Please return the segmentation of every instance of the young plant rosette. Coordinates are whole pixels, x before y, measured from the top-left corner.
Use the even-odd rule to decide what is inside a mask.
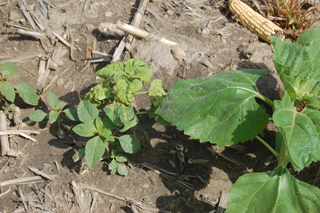
[[[280,100],[272,101],[258,92],[256,82],[259,77],[268,74],[268,71],[256,70],[246,70],[228,71],[212,76],[188,80],[181,80],[168,92],[167,96],[161,104],[156,113],[194,139],[199,139],[201,143],[209,141],[221,147],[247,141],[256,138],[264,144],[274,155],[278,161],[278,165],[274,171],[259,173],[249,173],[241,176],[231,188],[228,197],[227,213],[264,213],[277,212],[281,213],[296,212],[320,212],[320,192],[319,188],[298,180],[290,173],[287,167],[290,162],[294,170],[298,172],[312,163],[320,160],[320,66],[320,27],[307,30],[297,39],[295,44],[288,40],[284,42],[275,37],[269,37],[274,47],[274,64],[286,90]],[[272,147],[258,135],[266,128],[268,120],[272,121],[279,131],[276,137],[276,148]],[[268,115],[256,101],[256,97],[262,100],[274,108],[272,116]],[[307,105],[300,113],[296,110],[302,102]]]

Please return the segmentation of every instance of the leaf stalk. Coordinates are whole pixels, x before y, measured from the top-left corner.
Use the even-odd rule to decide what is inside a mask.
[[[275,108],[273,101],[272,101],[268,98],[260,94],[259,93],[257,97],[259,98],[274,108]]]
[[[280,160],[280,158],[278,153],[266,142],[260,137],[257,135],[256,138],[257,139],[263,144],[275,155],[278,160],[279,162]]]

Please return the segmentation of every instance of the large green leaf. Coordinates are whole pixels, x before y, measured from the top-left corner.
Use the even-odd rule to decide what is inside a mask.
[[[156,112],[158,114],[173,125],[177,126],[179,130],[184,130],[185,134],[189,135],[195,139],[200,139],[200,143],[209,141],[216,143],[220,146],[231,145],[235,143],[247,141],[252,139],[266,127],[268,120],[268,116],[260,106],[256,102],[254,98],[260,96],[255,83],[259,77],[268,73],[267,71],[255,70],[239,70],[237,71],[228,71],[212,76],[199,78],[192,80],[180,80],[168,93],[166,97]]]
[[[274,124],[276,125],[283,136],[284,139],[288,157],[292,165],[296,171],[301,171],[305,167],[309,166],[312,162],[320,160],[320,134],[320,112],[315,109],[307,107],[301,113],[297,112],[295,107],[292,106],[291,100],[288,94],[285,94],[281,101],[275,101],[275,111],[273,115]]]
[[[49,105],[53,108],[55,108],[59,102],[58,97],[51,91],[48,92],[47,100]]]
[[[15,84],[15,88],[18,92],[20,96],[23,100],[25,103],[36,106],[37,104],[38,106],[38,98],[36,93],[32,87],[32,86],[26,83],[21,83],[16,85]]]
[[[286,91],[294,101],[295,105],[299,105],[301,101],[310,102],[317,107],[320,107],[320,103],[319,98],[315,98],[320,95],[320,69],[319,65],[320,61],[320,40],[315,41],[307,40],[310,38],[307,34],[304,37],[294,44],[289,41],[284,42],[279,39],[275,37],[270,37],[270,38],[275,49],[274,54],[274,61],[275,67],[284,85]],[[311,46],[303,46],[298,43],[300,42]]]
[[[99,110],[91,103],[89,101],[83,100],[79,103],[79,104],[77,112],[80,122],[81,121],[84,123],[93,123],[96,118],[98,118],[99,114]]]
[[[118,138],[118,139],[121,145],[121,146],[126,153],[135,153],[139,151],[141,147],[139,139],[134,135],[124,135]]]
[[[12,62],[5,62],[0,68],[1,75],[6,78],[14,78],[15,75],[18,71],[18,67]]]
[[[88,141],[85,148],[85,156],[87,163],[88,167],[91,169],[98,163],[105,152],[105,145],[102,140],[99,136],[96,136]]]
[[[49,114],[49,123],[51,124],[55,122],[56,122],[57,119],[59,115],[59,112],[54,110],[51,110]]]
[[[286,168],[278,167],[273,172],[259,173],[251,173],[241,176],[231,188],[227,199],[228,201],[226,213],[291,213],[320,212],[320,189],[294,178]]]
[[[37,110],[33,112],[29,115],[29,119],[36,122],[41,122],[47,115],[46,113],[39,109],[37,109]]]
[[[64,111],[68,119],[72,120],[73,121],[79,121],[78,115],[76,110],[71,108],[68,108],[63,111],[63,113]]]
[[[92,123],[83,123],[76,125],[73,129],[73,131],[77,134],[81,136],[88,137],[94,136],[93,135],[95,134],[97,130],[94,124]]]
[[[0,81],[0,91],[1,93],[8,101],[13,102],[14,102],[16,96],[14,88],[10,82],[4,81]]]

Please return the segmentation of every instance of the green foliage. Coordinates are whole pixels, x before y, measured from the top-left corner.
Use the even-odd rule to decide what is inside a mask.
[[[116,149],[129,153],[134,153],[140,150],[140,140],[134,135],[124,135],[119,137],[115,137],[112,132],[115,128],[119,129],[119,127],[124,126],[119,132],[125,132],[123,131],[133,127],[138,123],[137,116],[135,116],[133,109],[117,102],[106,109],[106,115],[102,121],[99,117],[99,112],[93,104],[85,100],[84,100],[79,103],[77,114],[79,115],[79,119],[83,122],[75,126],[72,130],[77,134],[86,137],[94,137],[86,143],[84,158],[85,156],[89,168],[93,168],[100,160],[102,156],[106,153],[108,154],[109,145],[115,145],[121,147]],[[109,168],[113,174],[117,172],[121,175],[127,175],[127,170],[123,168],[126,165],[119,164],[127,161],[123,155],[117,154],[116,150],[112,150],[115,151],[110,157],[113,159],[109,165]],[[78,153],[76,153],[74,158],[78,159]]]
[[[259,77],[268,73],[267,71],[253,70],[239,70],[237,71],[228,71],[212,76],[180,81],[169,91],[167,96],[156,112],[158,114],[173,125],[176,125],[179,130],[183,130],[194,139],[200,139],[200,143],[209,141],[216,143],[220,146],[231,145],[235,143],[251,140],[266,127],[269,117],[254,99],[261,96],[255,84],[256,81]]]
[[[84,155],[90,168],[94,167],[104,153],[109,159],[109,163],[108,167],[112,174],[117,173],[121,175],[127,175],[128,171],[124,163],[127,161],[126,157],[119,153],[124,152],[131,154],[138,152],[141,147],[139,139],[134,134],[124,134],[130,129],[137,125],[139,121],[138,117],[131,106],[135,99],[134,96],[141,94],[148,94],[154,106],[147,111],[150,115],[154,117],[160,122],[166,123],[159,115],[155,115],[154,112],[166,95],[165,91],[163,90],[161,81],[156,79],[151,84],[149,91],[144,92],[140,92],[143,87],[143,82],[148,82],[151,78],[152,72],[148,69],[148,65],[141,60],[135,59],[131,59],[126,62],[111,64],[95,73],[97,76],[104,79],[83,96],[84,100],[79,103],[77,114],[82,123],[72,128],[75,133],[81,136],[94,138],[88,141]],[[106,114],[102,120],[99,117],[99,109],[104,109]],[[72,118],[73,112],[66,112]],[[122,133],[122,136],[115,136],[115,133]],[[75,158],[78,159],[79,154],[75,153]],[[88,153],[87,149],[88,144],[90,148]],[[103,141],[104,147],[102,145],[100,139]]]
[[[19,93],[19,95],[23,100],[26,103],[32,105],[38,105],[38,98],[34,90],[29,84],[25,83],[20,83],[14,86],[9,82],[5,80],[7,79],[14,78],[18,71],[17,67],[14,63],[10,62],[5,62],[0,68],[0,94],[4,97],[10,102],[14,102],[15,100],[16,95],[15,90]]]
[[[147,82],[151,79],[152,72],[147,69],[147,65],[141,60],[137,59],[130,59],[126,62],[122,63],[118,62],[110,65],[96,72],[96,75],[106,80],[101,82],[90,90],[83,98],[88,101],[92,103],[96,106],[102,108],[112,101],[115,97],[116,102],[122,103],[126,105],[131,105],[134,101],[134,96],[141,90],[143,86],[142,81]],[[115,96],[110,96],[112,91]],[[111,85],[115,85],[112,88]]]
[[[220,146],[230,145],[256,138],[264,144],[274,155],[277,159],[278,165],[274,171],[270,172],[247,174],[239,178],[229,191],[227,213],[245,213],[258,212],[262,213],[277,212],[283,213],[290,212],[320,212],[320,190],[315,187],[294,178],[286,168],[289,161],[296,172],[300,171],[314,162],[320,160],[320,80],[320,39],[316,32],[320,32],[320,27],[314,29],[306,30],[294,44],[288,40],[284,42],[274,36],[270,38],[274,47],[274,64],[286,90],[280,100],[272,101],[260,94],[256,86],[256,80],[268,71],[248,70],[227,71],[213,76],[200,78],[193,80],[182,80],[177,83],[162,102],[156,112],[160,116],[193,138],[205,142],[216,143]],[[267,126],[268,119],[273,121],[279,130],[276,139],[276,147],[273,148],[257,135]],[[262,107],[254,100],[260,98],[274,108],[272,119],[264,112]],[[301,111],[296,111],[303,101],[308,105]],[[272,162],[272,157],[268,157],[268,161]]]
[[[63,109],[65,108],[66,104],[65,102],[60,102],[57,96],[51,91],[49,91],[47,98],[48,103],[51,108],[51,110],[47,113],[39,109],[35,111],[29,115],[29,119],[32,120],[36,122],[40,122],[44,120],[46,118],[48,119],[50,124],[57,122],[59,126],[57,134],[59,138],[63,139],[65,136],[65,132],[66,126],[65,128],[64,120],[60,118],[62,112],[65,112],[66,115],[70,120],[79,121],[76,111],[73,109],[68,108],[64,110]]]

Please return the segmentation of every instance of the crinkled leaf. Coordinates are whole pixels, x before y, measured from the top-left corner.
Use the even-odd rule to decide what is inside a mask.
[[[54,110],[51,110],[49,114],[49,123],[51,123],[51,124],[55,122],[56,122],[57,119],[59,115],[59,112]]]
[[[1,74],[3,77],[8,78],[14,78],[14,77],[18,71],[18,67],[12,62],[5,62],[0,68]]]
[[[80,148],[73,156],[72,158],[74,162],[76,162],[80,160],[81,158],[85,157],[85,148]]]
[[[114,124],[108,116],[106,115],[103,119],[103,123],[104,127],[111,130],[115,129],[118,125]]]
[[[103,129],[99,132],[99,136],[100,135],[104,137],[110,141],[112,141],[113,143],[114,139],[112,132],[108,129]]]
[[[105,152],[105,145],[102,140],[99,136],[96,136],[88,141],[85,148],[85,155],[88,166],[91,169],[98,163]]]
[[[88,137],[94,136],[93,135],[95,134],[97,130],[94,124],[92,123],[83,123],[76,125],[73,129],[73,131],[77,134],[81,136]]]
[[[90,89],[90,91],[83,96],[83,99],[89,101],[94,104],[94,105],[99,106],[101,105],[103,100],[105,100],[109,97],[111,93],[111,89],[109,84],[110,82],[110,80],[106,80],[99,83],[94,87]]]
[[[155,108],[158,108],[161,102],[162,102],[166,95],[166,92],[163,90],[162,85],[162,81],[158,79],[156,79],[152,81],[149,91],[149,98],[153,104]]]
[[[220,146],[231,145],[235,143],[251,140],[266,127],[269,117],[254,99],[260,95],[255,84],[259,77],[268,73],[267,71],[255,70],[238,70],[236,71],[227,71],[216,75],[190,80],[180,80],[168,93],[166,97],[155,113],[158,114],[173,125],[177,126],[179,130],[184,130],[185,134],[189,135],[195,139],[200,139],[200,143],[209,141],[216,143]]]
[[[116,156],[115,155],[115,159],[119,162],[127,162],[127,158],[124,156],[120,154]]]
[[[1,93],[8,101],[13,102],[14,102],[16,96],[15,91],[13,86],[10,82],[4,81],[0,81],[0,91]]]
[[[67,117],[67,118],[73,121],[79,121],[78,114],[77,116],[77,112],[76,110],[71,108],[68,108],[63,111],[66,115]]]
[[[138,59],[129,59],[128,61],[124,63],[126,73],[132,78],[137,78],[147,82],[151,79],[152,73],[153,72],[147,69],[147,66],[142,60]]]
[[[297,171],[301,171],[305,167],[309,166],[312,162],[320,160],[320,134],[320,112],[312,108],[306,107],[301,113],[297,112],[295,107],[292,106],[291,100],[288,94],[285,94],[281,101],[275,101],[275,111],[273,115],[274,124],[277,126],[282,135],[284,139],[288,157],[293,167]]]
[[[107,67],[103,68],[94,74],[100,77],[101,78],[107,79],[109,77],[113,77],[116,73],[121,72],[123,72],[123,64],[120,62],[116,62],[118,63],[108,65]]]
[[[128,84],[126,80],[122,79],[118,79],[118,80],[113,88],[116,95],[116,100],[122,103],[127,105],[131,105],[134,101],[134,99],[133,95],[129,92],[127,88],[128,88]]]
[[[133,81],[129,83],[128,88],[128,93],[133,94],[134,94],[140,91],[143,87],[143,85],[141,81],[137,79],[133,79]]]
[[[36,106],[37,104],[38,106],[38,98],[36,93],[33,88],[29,84],[25,83],[21,83],[16,85],[15,84],[15,89],[18,91],[19,95],[23,100],[25,103]]]
[[[119,163],[118,168],[117,170],[120,175],[126,176],[128,173],[128,171],[126,165],[122,164],[120,164]]]
[[[121,146],[126,153],[135,153],[139,151],[141,147],[139,139],[134,135],[124,135],[118,138],[118,139],[121,145]]]
[[[226,213],[278,213],[301,212],[320,212],[320,189],[294,178],[286,168],[278,167],[273,172],[257,173],[251,173],[241,176],[231,188],[227,198],[228,201]]]
[[[119,163],[114,159],[109,163],[108,168],[111,172],[111,174],[115,174],[117,171]]]
[[[41,110],[37,109],[39,110],[37,110],[33,112],[29,115],[29,119],[36,122],[40,122],[44,119],[47,114]]]
[[[51,91],[48,92],[47,100],[49,105],[53,108],[54,108],[58,105],[59,101],[57,96]]]
[[[79,104],[77,112],[80,122],[81,121],[84,123],[93,123],[96,118],[98,118],[99,114],[99,110],[91,103],[89,101],[83,100],[79,103]]]

